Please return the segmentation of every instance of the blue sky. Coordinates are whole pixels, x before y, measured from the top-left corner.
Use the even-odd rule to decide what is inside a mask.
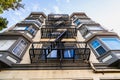
[[[118,33],[119,35],[120,33],[120,21],[119,23],[120,19],[120,0],[22,0],[22,3],[25,4],[24,9],[16,10],[15,11],[11,10],[7,11],[4,11],[4,13],[0,15],[1,16],[2,16],[8,19],[9,22],[8,27],[10,27],[18,22],[22,21],[25,18],[32,12],[34,11],[35,12],[39,12],[41,11],[45,13],[45,14],[54,13],[63,13],[72,14],[74,12],[84,12],[93,20],[99,23],[105,27],[107,29],[112,30]]]

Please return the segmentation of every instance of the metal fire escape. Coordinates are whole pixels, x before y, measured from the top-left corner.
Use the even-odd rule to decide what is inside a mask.
[[[75,41],[76,42],[71,41],[73,42],[67,41],[69,42],[64,42],[61,40],[67,36],[67,38],[72,38],[70,37],[74,38],[75,37],[77,32],[76,31],[75,26],[71,27],[71,24],[67,23],[68,21],[69,23],[69,16],[67,15],[59,15],[57,16],[52,14],[48,16],[48,20],[46,20],[46,24],[43,30],[41,30],[42,32],[41,31],[42,36],[44,36],[45,37],[41,37],[44,38],[51,39],[52,35],[51,34],[55,33],[55,31],[57,35],[53,38],[56,40],[52,41],[49,41],[33,42],[32,46],[29,51],[30,55],[30,57],[31,63],[35,63],[39,64],[42,63],[41,65],[47,64],[44,66],[56,66],[63,67],[65,65],[70,66],[74,66],[74,65],[69,64],[72,62],[72,64],[75,62],[78,62],[76,65],[75,63],[76,67],[79,63],[79,60],[80,61],[89,60],[90,53],[90,49],[87,47],[87,43],[83,42],[79,42]],[[47,36],[46,35],[48,35],[48,33],[51,37],[50,38]],[[42,47],[36,47],[36,45],[38,46],[38,45]],[[59,35],[58,33],[59,31]],[[47,34],[45,35],[43,34]],[[68,24],[65,24],[66,23]],[[68,35],[69,34],[71,35]],[[70,65],[67,65],[68,64]]]

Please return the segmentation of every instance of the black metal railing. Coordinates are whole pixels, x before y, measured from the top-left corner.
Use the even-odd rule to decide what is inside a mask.
[[[49,14],[48,16],[48,20],[69,20],[69,15],[67,14]]]
[[[45,24],[48,25],[54,26],[55,27],[65,25],[63,26],[67,25],[71,25],[72,21],[70,20],[64,20],[60,19],[62,20],[55,20],[57,21],[53,20],[45,20]]]
[[[61,64],[60,65],[61,68],[62,64],[64,64],[64,60],[66,63],[79,61],[82,62],[80,61],[84,62],[84,60],[87,60],[88,62],[90,55],[90,50],[87,45],[87,43],[83,42],[55,42],[57,43],[53,42],[35,42],[33,43],[32,44],[32,45],[29,51],[29,52],[31,63],[40,63],[44,64],[45,63],[50,63],[48,64],[53,63]],[[49,45],[54,46],[50,44],[60,45],[60,44],[65,46],[54,47],[48,48]],[[70,56],[66,56],[66,51],[70,51],[72,52]],[[57,55],[55,56],[47,56],[53,51],[55,53],[52,53]]]
[[[63,37],[66,38],[75,38],[73,37],[77,36],[77,29],[75,27],[69,26],[65,26],[57,29],[53,27],[49,27],[43,26],[41,29],[41,38],[57,38],[57,36],[61,34],[63,31],[63,30],[67,30],[67,32],[65,36]]]

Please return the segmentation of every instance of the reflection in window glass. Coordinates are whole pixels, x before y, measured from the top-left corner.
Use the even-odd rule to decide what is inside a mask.
[[[89,33],[86,35],[85,34],[85,38],[87,38],[91,36],[93,34]]]
[[[120,50],[120,40],[117,38],[101,38],[102,42],[104,42],[105,45],[112,50]]]
[[[47,49],[46,51],[48,55],[47,58],[57,58],[57,50],[52,50],[49,54]]]
[[[27,43],[23,40],[21,40],[16,46],[13,50],[12,52],[14,52],[12,53],[19,57],[21,54],[25,49],[27,45]]]
[[[64,50],[64,58],[73,58],[73,57],[75,53],[73,49],[69,50]]]
[[[26,27],[15,27],[14,30],[25,30]]]
[[[78,26],[79,24],[80,26],[80,20],[78,19],[73,22]]]
[[[16,40],[0,40],[0,50],[7,50],[13,45]]]
[[[91,44],[93,48],[98,48],[96,47],[100,46],[100,42],[99,44],[98,40],[95,40],[91,42]]]
[[[96,48],[96,50],[99,54],[100,55],[104,54],[106,51],[101,45],[100,47]]]
[[[95,40],[91,42],[91,45],[96,52],[100,55],[107,53],[106,52],[106,51],[103,47],[98,40]]]
[[[88,26],[88,28],[87,26],[88,30],[104,30],[99,26]]]

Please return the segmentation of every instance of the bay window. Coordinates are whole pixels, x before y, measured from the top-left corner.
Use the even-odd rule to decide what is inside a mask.
[[[7,50],[14,44],[16,40],[0,40],[0,50]]]
[[[120,50],[120,39],[116,38],[101,38],[102,41],[109,49],[114,50]]]
[[[79,19],[76,19],[74,22],[77,26],[81,24],[79,23],[81,23]]]
[[[27,46],[27,44],[23,39],[19,41],[19,42],[13,50],[13,52],[12,50],[13,54],[19,57],[20,57],[20,56]]]
[[[101,55],[107,52],[106,51],[105,49],[98,40],[95,40],[91,42],[91,44],[92,48],[96,51],[94,52],[97,52],[98,55]]]

